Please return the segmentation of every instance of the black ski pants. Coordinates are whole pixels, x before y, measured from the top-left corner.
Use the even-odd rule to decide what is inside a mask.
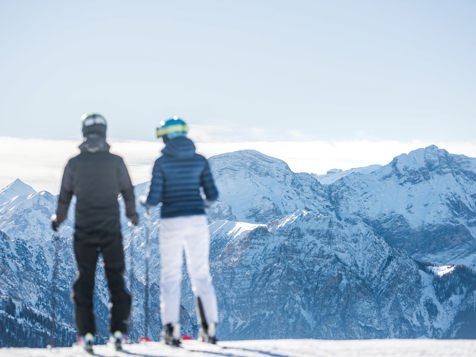
[[[75,305],[75,316],[78,334],[82,336],[89,332],[94,335],[96,332],[96,327],[93,308],[93,298],[96,267],[99,254],[102,254],[107,281],[110,294],[110,301],[112,305],[110,313],[110,332],[120,331],[126,334],[131,308],[131,296],[125,287],[124,276],[125,266],[123,245],[122,242],[122,235],[119,233],[108,237],[102,236],[100,240],[81,239],[75,236],[74,243],[74,250],[78,271],[78,275],[73,285],[73,298]]]

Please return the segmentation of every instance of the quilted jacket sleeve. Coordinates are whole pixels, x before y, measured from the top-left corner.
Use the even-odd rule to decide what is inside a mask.
[[[207,200],[211,202],[217,200],[218,198],[218,191],[213,178],[208,161],[209,160],[205,160],[205,165],[201,178],[201,184],[204,190],[205,195]]]
[[[163,181],[163,177],[159,159],[157,159],[154,164],[152,174],[152,178],[150,184],[148,196],[146,202],[147,205],[151,206],[155,206],[159,204],[162,198]]]

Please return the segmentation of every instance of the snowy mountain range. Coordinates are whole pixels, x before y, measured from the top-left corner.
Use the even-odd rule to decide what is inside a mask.
[[[450,154],[434,145],[395,157],[388,165],[330,173],[324,176],[292,172],[285,162],[254,151],[240,151],[212,157],[210,162],[220,193],[220,201],[209,210],[212,239],[210,259],[220,310],[219,339],[326,338],[333,339],[386,338],[476,338],[476,159]],[[0,191],[0,309],[0,346],[44,346],[49,343],[69,346],[75,337],[70,290],[75,274],[75,268],[71,250],[72,220],[68,220],[55,240],[48,221],[56,204],[56,197],[47,192],[36,192],[25,183],[17,180]],[[124,240],[128,267],[127,278],[134,296],[132,338],[144,334],[144,260],[146,219],[142,216],[140,228],[130,230],[124,221]],[[157,209],[151,217],[150,335],[157,340],[161,327],[158,311],[158,250],[157,229],[160,222]],[[182,324],[184,334],[197,334],[194,302],[187,278],[183,282]],[[107,310],[108,298],[101,266],[96,294],[99,336],[107,337]],[[148,183],[136,186],[137,198],[147,191]]]

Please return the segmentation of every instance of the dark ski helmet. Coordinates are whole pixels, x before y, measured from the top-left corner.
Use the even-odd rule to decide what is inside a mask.
[[[173,138],[186,136],[189,129],[185,121],[177,116],[171,118],[161,122],[159,127],[156,132],[157,138],[164,137],[168,139],[173,139]]]
[[[87,137],[88,135],[95,134],[106,138],[107,124],[106,120],[101,114],[95,113],[91,114],[85,114],[81,116],[82,124],[82,131],[83,137]]]

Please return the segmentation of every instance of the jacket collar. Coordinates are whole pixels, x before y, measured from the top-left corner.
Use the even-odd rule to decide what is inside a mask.
[[[80,151],[83,152],[88,152],[92,153],[99,152],[108,152],[110,148],[110,145],[105,141],[107,140],[103,137],[98,135],[92,134],[93,135],[88,135],[83,142],[79,146]]]

